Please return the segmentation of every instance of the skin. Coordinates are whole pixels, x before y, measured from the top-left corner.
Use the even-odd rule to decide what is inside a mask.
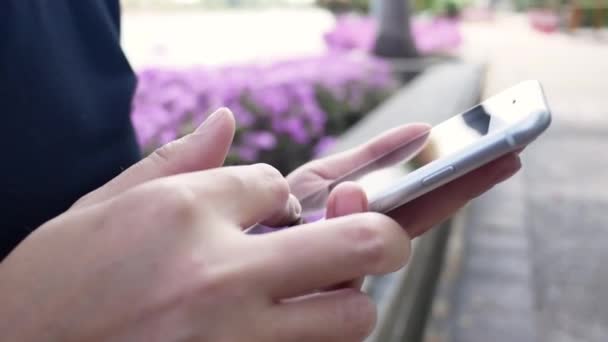
[[[519,167],[517,156],[507,156],[386,215],[366,212],[366,200],[361,190],[351,183],[340,184],[330,195],[328,209],[332,219],[264,235],[246,235],[242,230],[257,222],[279,224],[293,219],[301,209],[294,196],[335,178],[344,170],[372,158],[383,149],[405,141],[425,126],[415,125],[398,128],[354,150],[305,165],[285,179],[269,165],[221,167],[234,135],[234,118],[228,110],[220,109],[192,134],[163,147],[104,186],[82,198],[68,211],[40,227],[15,249],[0,265],[0,330],[7,341],[334,341],[361,341],[371,332],[376,318],[374,303],[358,289],[357,280],[366,275],[393,272],[406,264],[410,251],[410,240],[455,211],[469,200],[515,172]]]

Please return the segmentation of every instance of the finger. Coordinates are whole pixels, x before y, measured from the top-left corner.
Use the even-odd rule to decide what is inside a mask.
[[[375,325],[377,314],[375,305],[369,297],[359,291],[351,289],[344,289],[299,298],[281,303],[274,307],[272,313],[274,329],[278,341],[333,341],[337,342],[348,341],[362,341],[371,333]]]
[[[289,179],[297,177],[304,172],[311,172],[323,179],[332,181],[358,168],[371,161],[376,159],[393,150],[419,137],[430,130],[430,126],[426,124],[409,124],[391,130],[373,139],[367,143],[352,149],[318,160],[312,162],[303,168],[297,170],[288,177]],[[306,189],[299,189],[295,188],[291,190],[298,196],[306,195]]]
[[[346,182],[338,185],[330,194],[328,200],[327,214],[326,216],[328,219],[367,211],[368,205],[367,197],[364,191],[358,184],[350,182]],[[364,276],[356,279],[350,280],[330,287],[325,290],[332,290],[344,288],[349,288],[360,289],[364,280]]]
[[[354,279],[330,286],[326,288],[322,289],[322,291],[331,291],[341,289],[350,288],[360,290],[362,287],[365,280],[365,277],[360,277],[355,279]]]
[[[339,216],[367,211],[367,198],[362,188],[355,183],[349,182],[342,183],[329,195],[325,218],[333,218]],[[293,197],[295,209],[283,213],[279,213],[279,217],[274,217],[266,221],[262,222],[262,226],[257,226],[253,228],[247,233],[254,234],[261,234],[275,231],[270,227],[284,227],[296,223],[302,211],[302,204],[296,199],[294,195],[289,195]],[[289,216],[285,216],[289,212],[293,213]],[[338,210],[338,214],[334,213]]]
[[[363,213],[304,225],[270,234],[258,236],[260,244],[257,265],[250,270],[262,287],[268,291],[273,298],[281,299],[293,297],[369,274],[382,274],[394,271],[403,266],[409,256],[410,244],[408,236],[397,223],[386,216],[375,213]]]
[[[218,214],[243,228],[245,228],[273,217],[292,217],[298,215],[292,210],[297,210],[297,206],[293,205],[289,198],[298,201],[290,195],[289,186],[286,180],[278,170],[267,164],[254,164],[256,165],[226,167],[194,173],[178,175],[160,180],[168,189],[180,189],[185,192],[193,192],[196,201],[206,208],[210,209],[209,214]]]
[[[392,211],[389,215],[403,226],[412,238],[420,235],[435,225],[445,220],[469,201],[490,189],[495,185],[515,174],[521,168],[521,163],[517,154],[508,154],[439,188]]]
[[[364,191],[358,184],[351,182],[346,182],[339,185],[330,193],[327,204],[326,218],[328,219],[351,214],[364,212],[367,211],[368,205],[367,197]]]
[[[362,289],[363,286],[365,281],[365,277],[360,277],[358,278],[357,278],[344,284],[344,287],[347,288],[351,288],[359,290]]]
[[[219,167],[223,164],[233,139],[235,128],[234,117],[228,109],[222,108],[214,113],[200,126],[194,132],[168,144],[158,149],[149,156],[134,165],[102,187],[79,200],[74,206],[79,207],[101,202],[139,184],[158,178],[184,173]]]
[[[302,211],[302,207],[298,199],[294,195],[290,194],[285,208],[262,222],[261,224],[268,227],[285,227],[290,225],[297,221],[301,216]]]

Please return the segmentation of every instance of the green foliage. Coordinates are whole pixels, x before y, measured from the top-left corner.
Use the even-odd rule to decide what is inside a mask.
[[[370,8],[370,0],[316,0],[316,5],[322,8],[325,8],[333,13],[339,14],[342,13],[349,12],[368,13]]]
[[[462,9],[464,7],[470,4],[473,0],[411,0],[413,8],[415,12],[429,12],[436,15],[456,16]],[[317,5],[327,9],[334,13],[354,12],[365,13],[369,13],[372,0],[316,0]],[[389,1],[387,0],[377,0],[380,1]]]
[[[450,17],[454,17],[458,16],[462,9],[471,4],[473,0],[425,0],[428,7],[420,10],[426,10],[431,12],[436,15],[438,15]]]

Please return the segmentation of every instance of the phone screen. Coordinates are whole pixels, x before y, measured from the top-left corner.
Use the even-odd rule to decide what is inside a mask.
[[[438,159],[447,157],[466,148],[475,143],[482,137],[508,124],[522,118],[515,116],[516,110],[504,106],[505,101],[497,102],[494,97],[487,101],[447,120],[434,127],[428,132],[402,146],[387,152],[384,156],[349,173],[328,185],[327,187],[301,199],[305,220],[309,222],[322,217],[329,192],[338,184],[345,181],[352,181],[360,184],[367,194],[368,198],[372,198],[410,173]]]

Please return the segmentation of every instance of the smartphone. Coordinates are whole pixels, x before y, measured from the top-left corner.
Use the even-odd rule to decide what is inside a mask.
[[[304,221],[313,221],[323,218],[327,198],[331,190],[340,183],[346,181],[353,181],[361,185],[368,197],[370,211],[386,213],[482,166],[506,154],[520,149],[529,144],[550,126],[551,116],[541,85],[538,81],[531,80],[520,83],[437,125],[420,136],[339,178],[327,186],[301,198]]]

